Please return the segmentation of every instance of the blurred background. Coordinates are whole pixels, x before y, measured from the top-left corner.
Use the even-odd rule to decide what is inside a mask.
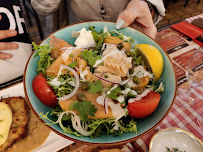
[[[157,26],[158,30],[175,23],[183,20],[190,17],[203,13],[203,1],[199,0],[164,0],[166,11],[166,16],[159,22]],[[20,0],[21,2],[22,7],[24,15],[28,30],[30,34],[31,41],[38,43],[45,37],[51,34],[52,32],[52,15],[46,16],[42,16],[38,15],[34,12],[33,11],[29,3],[25,0]]]

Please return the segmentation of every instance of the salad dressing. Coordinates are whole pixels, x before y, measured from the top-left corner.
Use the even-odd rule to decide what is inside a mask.
[[[121,103],[114,103],[110,98],[106,97],[107,96],[103,93],[102,95],[97,97],[96,102],[101,105],[104,105],[104,100],[106,105],[107,104],[110,108],[111,108],[113,116],[117,119],[118,117],[119,119],[123,116],[125,116],[127,109],[122,108],[120,104]],[[123,101],[124,97],[123,98],[121,96],[120,98],[121,100],[121,97]]]
[[[132,98],[128,100],[128,104],[129,103],[137,102],[134,100],[140,100],[144,97],[150,92],[152,91],[150,89],[146,89],[143,93],[136,96],[136,98]]]
[[[144,66],[138,66],[133,69],[134,71],[134,72],[131,76],[131,78],[127,83],[130,88],[132,88],[138,85],[139,84],[136,84],[134,83],[132,78],[134,77],[132,76],[137,76],[138,78],[142,78],[148,76],[150,77],[148,78],[153,78],[153,75],[149,73],[149,72],[145,70]]]
[[[57,77],[53,79],[51,79],[53,80],[49,83],[56,86],[60,86],[62,83],[58,81],[58,78]]]
[[[142,65],[138,66],[133,69],[134,71],[134,73],[130,76],[138,76],[136,77],[140,78],[148,76],[151,78],[153,78],[153,75],[151,74],[147,71],[146,70],[144,67],[145,66],[140,66]]]
[[[65,47],[67,48],[63,48],[67,50],[62,54],[62,58],[64,61],[65,62],[69,56],[71,54],[73,50],[78,49],[77,47]]]

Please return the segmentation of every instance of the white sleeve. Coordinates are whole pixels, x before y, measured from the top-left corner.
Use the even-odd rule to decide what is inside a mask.
[[[59,5],[61,0],[31,0],[31,4],[35,11],[41,15],[49,15],[58,9]]]
[[[155,19],[154,22],[156,25],[165,15],[165,9],[164,5],[163,0],[146,0],[149,2],[155,7],[156,7],[156,8],[158,12],[157,14],[156,12],[154,19]]]

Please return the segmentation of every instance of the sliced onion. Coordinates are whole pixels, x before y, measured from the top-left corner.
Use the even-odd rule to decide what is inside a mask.
[[[73,68],[77,71],[80,69],[77,67]]]
[[[70,46],[71,47],[64,47],[59,50],[66,50],[70,51],[71,50],[72,51],[74,47]]]
[[[100,76],[94,74],[94,76],[98,77],[100,79],[110,83],[115,85],[116,84],[120,85],[119,84],[121,83],[113,82],[112,82]]]
[[[75,62],[75,57],[78,53],[82,51],[83,50],[78,50],[74,55],[72,59],[72,63]],[[77,71],[80,69],[77,67],[73,68]]]
[[[79,77],[75,70],[66,65],[60,65],[60,69],[67,69],[73,73],[75,78],[76,78],[76,82],[74,90],[69,94],[65,96],[58,98],[59,102],[60,101],[66,100],[70,98],[78,91],[79,87]]]
[[[109,113],[108,112],[108,103],[106,99],[106,95],[104,98],[104,102],[105,114]]]
[[[82,51],[80,48],[74,55],[72,59],[72,63],[75,62],[75,57],[78,53]]]

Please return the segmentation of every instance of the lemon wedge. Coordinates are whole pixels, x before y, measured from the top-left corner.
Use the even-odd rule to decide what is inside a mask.
[[[136,49],[138,50],[138,55],[141,55],[142,56],[145,63],[147,67],[147,69],[153,72],[155,79],[155,81],[158,81],[161,76],[163,71],[164,63],[163,58],[161,54],[157,48],[151,45],[147,44],[138,44],[140,45],[136,45],[135,48]]]

